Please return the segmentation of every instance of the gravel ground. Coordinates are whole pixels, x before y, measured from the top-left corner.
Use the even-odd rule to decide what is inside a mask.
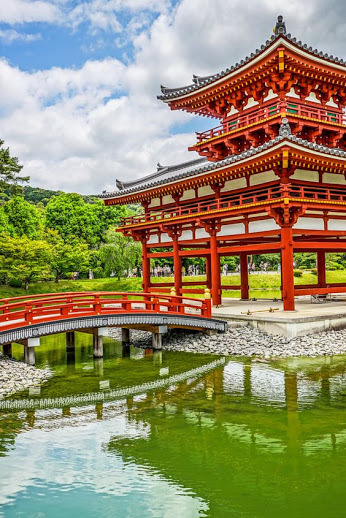
[[[200,332],[186,332],[175,330],[163,335],[163,349],[171,351],[182,351],[196,353],[211,353],[223,355],[250,356],[258,356],[266,358],[277,357],[311,356],[310,357],[346,354],[346,329],[325,332],[317,334],[304,336],[289,340],[285,337],[268,335],[249,326],[231,328],[225,333],[216,334],[209,336]],[[151,333],[136,331],[130,331],[132,343],[139,347],[151,347]],[[120,337],[120,329],[112,329],[111,333],[116,338]]]
[[[31,387],[40,385],[51,377],[52,373],[48,368],[44,369],[37,369],[22,362],[16,361],[0,355],[0,400],[11,394]]]

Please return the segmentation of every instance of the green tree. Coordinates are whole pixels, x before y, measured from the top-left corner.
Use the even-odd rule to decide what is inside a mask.
[[[23,166],[18,163],[18,158],[10,156],[9,148],[3,148],[4,141],[0,139],[0,192],[2,192],[9,188],[11,192],[18,192],[22,189],[18,186],[18,182],[29,182],[29,176],[19,176],[20,171],[22,170]]]
[[[124,274],[124,272],[135,267],[139,264],[141,256],[141,247],[139,243],[134,241],[132,238],[123,236],[122,234],[112,232],[108,232],[107,237],[108,243],[102,244],[99,250],[99,256],[104,266],[104,270],[107,276],[108,275],[113,272],[119,280]]]
[[[7,216],[5,213],[4,208],[3,206],[0,206],[0,233],[4,233],[9,234],[11,230],[9,224]]]
[[[23,196],[15,196],[3,205],[3,209],[8,221],[8,224],[12,231],[12,234],[19,236],[26,236],[29,238],[36,239],[42,236],[43,223],[42,214],[35,206],[24,200]]]
[[[100,200],[96,200],[94,204],[87,204],[79,194],[70,194],[62,194],[51,199],[47,205],[46,210],[46,225],[47,227],[58,231],[66,242],[73,238],[77,238],[84,241],[90,245],[97,245],[103,240],[103,236],[105,232],[110,226],[118,223],[121,215],[126,209],[113,207],[105,207]]]
[[[50,273],[51,251],[50,245],[46,242],[42,240],[31,240],[26,237],[11,237],[5,234],[0,234],[0,276],[9,278],[13,277],[21,280],[25,284],[26,290],[31,282],[47,277]]]
[[[55,282],[58,282],[61,278],[70,274],[74,271],[82,272],[83,273],[87,271],[89,267],[90,255],[87,244],[79,242],[75,239],[67,243],[61,237],[58,232],[48,229],[45,237],[47,241],[51,246],[51,258],[50,265],[55,278]]]

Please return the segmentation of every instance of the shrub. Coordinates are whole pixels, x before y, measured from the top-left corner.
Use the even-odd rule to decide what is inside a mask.
[[[301,270],[296,269],[298,270],[294,270],[294,277],[302,277],[303,271]]]
[[[19,288],[23,287],[22,286],[22,281],[20,279],[12,278],[11,278],[8,283],[10,287]]]

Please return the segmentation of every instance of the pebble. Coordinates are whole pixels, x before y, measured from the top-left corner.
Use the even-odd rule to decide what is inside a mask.
[[[327,331],[312,335],[307,335],[290,339],[280,336],[269,335],[250,326],[230,327],[226,333],[219,333],[209,336],[201,332],[177,330],[171,330],[163,336],[163,349],[170,351],[181,351],[195,353],[209,353],[221,355],[248,356],[258,356],[267,360],[273,357],[281,358],[305,356],[310,357],[339,355],[346,354],[346,329]],[[151,347],[151,333],[131,329],[130,334],[133,345],[140,347]],[[117,339],[121,338],[119,328],[113,328],[110,334]]]
[[[34,367],[10,358],[0,355],[0,400],[7,396],[34,386],[39,386],[46,381],[53,375],[49,368],[39,369]]]

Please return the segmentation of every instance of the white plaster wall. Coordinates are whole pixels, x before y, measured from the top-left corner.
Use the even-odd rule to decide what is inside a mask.
[[[195,190],[193,189],[188,190],[184,191],[183,195],[181,199],[181,201],[182,201],[195,198]]]
[[[248,100],[248,101],[245,107],[243,108],[246,109],[250,108],[259,104],[257,101],[255,101],[253,97],[250,97]]]
[[[289,97],[291,97],[299,99],[299,95],[296,94],[292,86],[288,94]]]
[[[158,235],[154,235],[156,234],[152,235],[151,235],[148,241],[148,244],[154,244],[159,242],[159,238]]]
[[[299,229],[324,230],[324,223],[323,219],[316,218],[300,217],[294,227],[292,228]]]
[[[223,225],[220,231],[217,235],[219,236],[232,235],[244,233],[244,224],[242,223],[236,223],[238,224],[224,225]]]
[[[193,234],[191,230],[184,230],[179,238],[180,241],[185,240],[192,240],[193,238]]]
[[[297,168],[291,178],[294,179],[307,181],[311,181],[318,182],[319,180],[319,175],[318,171],[313,171],[298,169]]]
[[[202,228],[198,229],[197,229],[195,234],[195,238],[198,239],[206,237],[210,238],[208,237],[210,237],[208,233]]]
[[[174,200],[171,195],[165,195],[167,196],[163,196],[162,201],[163,206],[165,204],[174,203]]]
[[[346,231],[346,220],[331,219],[329,220],[328,221],[328,230]]]
[[[209,186],[204,186],[199,188],[198,189],[198,196],[200,197],[209,195],[214,194],[215,194],[211,187]]]
[[[272,89],[270,89],[267,96],[263,99],[263,102],[273,99],[278,97],[277,94],[273,93]]]
[[[331,99],[325,104],[328,106],[334,107],[338,108],[338,105]]]
[[[225,182],[225,186],[221,190],[221,192],[225,192],[238,189],[245,188],[246,186],[246,178],[244,177],[240,178],[231,180]]]
[[[323,182],[328,183],[333,183],[341,185],[346,185],[346,180],[343,174],[325,173],[323,175]]]
[[[161,243],[167,242],[171,242],[173,240],[167,235],[169,234],[163,233],[161,235]]]
[[[275,174],[274,171],[270,170],[271,171],[267,171],[253,175],[250,176],[250,186],[257,185],[273,181],[278,180],[278,178]]]
[[[150,205],[149,204],[150,209],[152,207],[159,206],[160,204],[160,200],[159,198],[156,198],[152,199]]]
[[[238,110],[233,107],[235,106],[232,106],[230,110],[227,114],[227,116],[230,116],[235,114],[238,113]]]
[[[249,232],[258,232],[278,229],[279,227],[276,222],[272,219],[265,219],[267,220],[262,220],[251,222],[249,224]]]
[[[311,102],[315,102],[319,104],[320,104],[320,101],[316,98],[316,94],[313,92],[312,91],[306,99],[307,100]]]

